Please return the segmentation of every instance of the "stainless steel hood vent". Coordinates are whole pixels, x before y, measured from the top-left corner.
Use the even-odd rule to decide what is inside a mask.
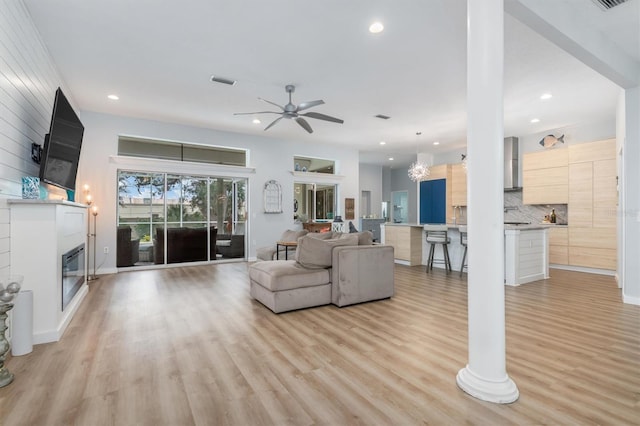
[[[504,139],[504,187],[505,191],[516,191],[522,189],[518,186],[519,182],[519,143],[517,137],[508,137]]]

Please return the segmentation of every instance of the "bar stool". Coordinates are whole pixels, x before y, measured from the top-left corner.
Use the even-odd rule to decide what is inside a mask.
[[[450,239],[448,236],[448,229],[447,225],[424,225],[424,229],[426,232],[426,242],[430,244],[430,248],[427,263],[426,272],[433,268],[433,263],[441,263],[445,265],[445,269],[447,273],[452,270],[448,251],[448,244],[450,243]],[[443,259],[434,259],[435,252],[435,248],[438,244],[442,245],[444,257]]]
[[[467,252],[467,226],[459,226],[458,228],[460,235],[460,243],[463,247],[464,245],[464,250],[461,264],[460,269],[460,275],[462,278],[463,270],[467,265],[465,263]]]

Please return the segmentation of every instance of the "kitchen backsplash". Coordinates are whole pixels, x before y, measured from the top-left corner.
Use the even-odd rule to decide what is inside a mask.
[[[567,204],[535,205],[523,205],[522,200],[522,191],[506,191],[504,194],[504,206],[505,210],[504,217],[504,222],[527,222],[533,224],[540,224],[544,219],[545,215],[550,215],[552,209],[555,209],[557,224],[567,224]],[[467,207],[458,207],[454,209],[455,222],[458,224],[467,224]],[[448,222],[454,222],[453,219]]]
[[[531,205],[523,205],[522,200],[522,191],[509,191],[504,193],[504,201],[505,211],[504,218],[505,222],[529,222],[533,224],[540,224],[544,219],[545,215],[550,215],[552,209],[555,209],[557,224],[567,224],[567,204]]]

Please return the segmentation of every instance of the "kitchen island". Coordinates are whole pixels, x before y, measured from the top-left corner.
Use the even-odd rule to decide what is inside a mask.
[[[505,284],[515,286],[549,277],[549,240],[548,231],[549,225],[534,225],[526,224],[518,225],[504,224],[505,266]],[[382,233],[382,243],[394,246],[396,262],[411,266],[426,265],[429,248],[422,224],[412,223],[386,223],[381,225]],[[448,248],[452,271],[460,271],[461,264],[464,248],[460,241],[459,224],[447,224],[450,242]],[[435,258],[443,258],[442,247],[437,244]],[[467,264],[472,256],[471,248],[467,255]],[[434,264],[434,268],[444,268],[443,264]]]
[[[548,225],[505,225],[505,284],[515,286],[526,283],[543,279],[549,278],[549,236]]]

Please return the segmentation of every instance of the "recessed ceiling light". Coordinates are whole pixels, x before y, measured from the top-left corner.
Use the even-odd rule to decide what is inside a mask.
[[[378,33],[382,32],[384,29],[384,27],[382,23],[378,22],[375,22],[370,25],[369,30],[370,32],[375,34]]]
[[[253,124],[259,124],[262,122],[259,119],[255,118],[252,121]]]
[[[540,119],[536,118],[532,119],[529,121],[532,123],[536,123],[540,122]]]
[[[552,98],[552,94],[548,93],[544,93],[546,94],[541,95],[540,99],[542,100],[546,100]]]
[[[441,143],[437,141],[436,141],[432,143],[434,144],[432,145],[438,145]]]
[[[118,96],[114,94],[107,95],[108,99],[113,100],[119,100],[119,97]]]
[[[380,141],[379,144],[382,145],[386,145],[386,142],[384,141]]]
[[[388,159],[389,161],[393,161],[395,159],[393,157],[389,157]]]

